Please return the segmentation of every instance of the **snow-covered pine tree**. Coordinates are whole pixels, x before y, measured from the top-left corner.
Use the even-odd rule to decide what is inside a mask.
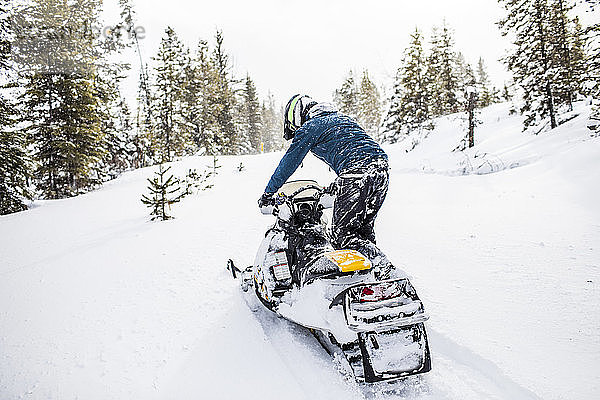
[[[200,49],[198,47],[195,54],[190,54],[184,67],[184,82],[182,96],[182,109],[183,119],[190,130],[190,135],[189,139],[195,151],[201,151],[201,130],[203,82],[200,76],[200,69],[197,60],[197,54]]]
[[[222,167],[219,163],[216,155],[213,155],[212,158],[213,158],[212,167],[212,175],[214,176],[218,175],[218,169]]]
[[[456,72],[456,77],[457,77],[459,93],[461,94],[458,98],[460,104],[462,108],[467,107],[468,99],[467,91],[471,88],[476,85],[476,80],[475,73],[473,69],[469,63],[465,60],[464,56],[461,52],[457,52],[455,60]]]
[[[273,95],[269,93],[266,101],[263,101],[261,108],[262,132],[261,136],[264,144],[264,151],[269,152],[281,150],[283,146],[283,137],[282,133],[283,131],[281,113],[277,112],[275,102]]]
[[[147,78],[145,71],[140,72],[137,101],[137,105],[134,130],[130,141],[129,146],[133,155],[132,164],[133,168],[141,168],[150,165],[156,157],[155,152],[156,145],[153,145],[153,141],[154,135],[152,134],[154,125],[151,110],[151,102]]]
[[[155,80],[152,103],[152,114],[156,119],[153,131],[154,143],[157,147],[156,152],[160,162],[170,161],[176,156],[181,156],[189,150],[191,142],[191,127],[186,123],[184,115],[184,93],[186,82],[185,68],[189,63],[189,53],[172,28],[168,27],[161,41],[157,55],[153,59],[156,63],[155,70]]]
[[[367,70],[364,70],[361,80],[358,93],[358,121],[362,128],[373,138],[377,140],[379,139],[379,128],[381,124],[382,115],[381,106],[381,102],[379,92],[375,84],[371,81]]]
[[[493,103],[494,99],[494,90],[491,85],[485,64],[483,58],[480,57],[477,64],[476,77],[476,81],[478,93],[478,102],[480,107],[486,107]]]
[[[27,145],[23,131],[16,129],[17,112],[14,102],[10,100],[12,95],[11,90],[11,84],[6,83],[0,89],[0,215],[21,211],[28,209],[23,200],[32,196],[27,187],[30,174],[29,161],[26,151]],[[11,32],[10,24],[11,12],[7,0],[0,0],[0,79],[4,82],[12,82],[14,78],[10,73],[10,54],[9,50],[11,42],[10,38]]]
[[[590,94],[596,102],[596,111],[599,116],[600,114],[600,22],[597,18],[595,21],[584,29],[585,41],[586,62],[587,68],[586,79],[588,87],[587,94]],[[585,12],[598,13],[600,9],[600,0],[585,0],[588,7]]]
[[[96,77],[95,88],[95,97],[99,98],[98,111],[102,136],[101,146],[104,153],[100,163],[96,168],[102,180],[113,179],[131,166],[128,148],[132,127],[131,122],[131,116],[127,105],[120,92],[119,87],[122,72],[125,66],[111,63],[99,67],[99,73]]]
[[[509,87],[505,82],[504,84],[501,95],[501,99],[504,101],[508,102],[512,100],[513,96]]]
[[[103,180],[107,178],[113,178],[133,165],[133,161],[135,157],[133,146],[129,145],[133,138],[131,115],[128,106],[120,92],[120,85],[130,67],[128,63],[121,61],[122,51],[130,47],[135,43],[131,34],[133,30],[132,7],[129,0],[119,0],[119,5],[121,9],[121,21],[114,26],[110,34],[102,35],[97,44],[101,52],[101,56],[96,64],[95,85],[95,96],[100,99],[98,112],[100,116],[101,128],[103,135],[102,144],[104,155],[97,169]]]
[[[576,100],[578,94],[586,94],[586,81],[590,81],[590,74],[595,72],[597,80],[599,74],[598,70],[594,70],[591,62],[592,58],[586,51],[586,37],[585,30],[582,26],[577,16],[572,21],[571,27],[570,60],[571,71],[567,87],[574,90],[574,94],[572,94],[572,101]],[[598,48],[596,55],[600,52]]]
[[[71,196],[89,189],[99,182],[99,176],[94,173],[96,163],[102,157],[99,100],[95,92],[95,68],[100,56],[93,35],[78,34],[64,35],[66,22],[68,28],[96,26],[100,10],[100,0],[94,0],[75,4],[57,0],[33,0],[20,12],[18,25],[29,27],[25,40],[21,40],[15,52],[23,79],[24,93],[21,99],[25,129],[34,149],[34,158],[37,163],[35,184],[45,198],[59,198]]]
[[[427,70],[426,75],[428,82],[428,90],[430,97],[430,110],[433,116],[445,115],[456,112],[460,109],[459,99],[460,93],[456,62],[457,57],[454,48],[454,42],[452,29],[444,21],[441,28],[442,29],[434,28],[431,39],[431,48],[429,56],[427,59]]]
[[[459,107],[459,103],[458,98],[460,89],[458,80],[456,74],[456,68],[453,32],[449,26],[444,22],[441,31],[439,44],[440,44],[439,50],[441,55],[441,73],[439,77],[441,85],[441,100],[444,105],[444,113],[452,113],[458,111]]]
[[[235,123],[235,117],[236,99],[233,87],[235,82],[230,76],[230,68],[229,57],[226,53],[223,45],[224,39],[221,31],[217,31],[215,37],[216,46],[213,50],[212,55],[210,60],[215,70],[215,83],[212,104],[212,108],[217,130],[222,136],[222,142],[215,152],[221,152],[227,154],[235,154],[239,153],[241,144],[238,135],[238,128]]]
[[[402,131],[402,126],[400,117],[400,113],[402,94],[402,67],[397,69],[392,90],[392,94],[388,102],[389,103],[388,110],[383,123],[383,141],[393,143],[399,141],[403,134]]]
[[[520,112],[525,113],[524,130],[539,120],[549,117],[551,128],[555,128],[557,124],[554,88],[556,72],[554,65],[554,58],[551,34],[550,19],[550,9],[548,5],[548,0],[531,0],[527,1],[515,0],[500,0],[507,12],[506,17],[499,22],[502,34],[513,38],[514,47],[504,60],[508,68],[512,72],[514,81],[524,90],[524,104]]]
[[[260,146],[263,141],[262,134],[263,129],[262,128],[261,109],[254,83],[248,73],[247,75],[242,93],[242,108],[241,112],[242,120],[242,129],[244,138],[249,142],[249,147],[248,152],[254,154],[260,152]]]
[[[217,85],[217,74],[213,64],[210,59],[208,42],[200,39],[194,55],[190,60],[190,64],[186,68],[186,81],[184,98],[185,104],[185,120],[192,128],[192,139],[197,150],[202,154],[213,154],[223,147],[223,134],[218,130],[216,101]]]
[[[155,173],[156,176],[152,179],[148,178],[150,195],[143,195],[141,200],[151,211],[152,220],[161,219],[162,221],[174,218],[168,214],[172,204],[179,202],[185,195],[181,188],[179,180],[172,174],[167,175],[171,167],[164,168],[164,164],[160,163],[159,168]]]
[[[426,70],[425,74],[426,90],[429,96],[429,111],[433,117],[439,116],[444,114],[443,109],[443,105],[441,102],[442,96],[442,92],[440,80],[441,70],[442,69],[441,64],[440,39],[437,26],[433,26],[429,43],[430,47],[427,57],[426,55]]]
[[[214,185],[208,183],[209,179],[213,174],[207,170],[200,173],[195,169],[190,169],[183,180],[184,188],[184,195],[183,197],[209,189]]]
[[[422,34],[416,29],[411,35],[411,42],[405,50],[402,65],[398,70],[394,87],[394,92],[390,101],[390,107],[386,119],[386,133],[384,137],[385,141],[393,143],[400,140],[411,131],[431,128],[431,123],[429,107],[429,86],[426,74],[427,67],[422,42]]]
[[[16,113],[14,107],[4,95],[4,93],[0,93],[0,215],[26,210],[27,206],[25,205],[24,200],[32,196],[28,188],[28,180],[30,176],[29,161],[26,151],[26,141],[22,131],[17,130],[15,126]]]
[[[358,120],[359,110],[358,95],[359,89],[352,70],[350,70],[340,89],[337,89],[334,94],[334,100],[339,110],[343,113],[353,118]]]
[[[549,6],[549,34],[553,56],[554,82],[553,89],[556,106],[566,105],[570,111],[573,109],[573,102],[577,94],[581,92],[586,67],[584,62],[582,30],[577,20],[571,20],[568,14],[574,8],[574,4],[566,0],[551,0]]]
[[[106,151],[102,161],[102,173],[106,175],[111,179],[115,178],[121,173],[130,168],[134,165],[137,158],[136,150],[134,142],[136,138],[128,105],[122,97],[113,100],[112,104],[105,109],[107,113],[102,121],[102,128],[104,133],[103,146]]]

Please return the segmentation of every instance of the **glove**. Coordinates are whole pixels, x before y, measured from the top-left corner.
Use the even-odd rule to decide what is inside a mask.
[[[261,208],[272,205],[274,204],[273,193],[263,193],[263,195],[259,198],[258,203],[258,207]]]

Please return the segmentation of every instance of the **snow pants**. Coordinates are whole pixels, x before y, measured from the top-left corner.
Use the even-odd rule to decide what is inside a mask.
[[[336,249],[352,249],[360,252],[371,260],[374,266],[384,270],[389,268],[390,264],[387,258],[376,245],[374,226],[375,218],[385,199],[388,190],[389,178],[388,163],[384,160],[377,160],[363,168],[340,174],[336,181],[337,192],[333,210],[332,233],[333,244]]]

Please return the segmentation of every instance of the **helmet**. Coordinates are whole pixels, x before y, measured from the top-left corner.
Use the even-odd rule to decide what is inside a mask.
[[[308,96],[297,94],[292,97],[287,103],[284,114],[284,137],[287,141],[293,138],[296,130],[302,126],[302,124],[306,122],[308,113],[308,110],[318,103]]]

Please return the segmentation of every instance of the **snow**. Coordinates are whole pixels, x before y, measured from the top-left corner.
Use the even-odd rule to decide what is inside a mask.
[[[463,137],[464,125],[456,116],[442,118],[435,129],[412,152],[410,140],[386,147],[391,163],[390,190],[377,222],[378,243],[393,262],[409,273],[430,318],[427,325],[433,360],[433,371],[392,385],[360,386],[348,380],[308,332],[270,313],[242,293],[225,268],[227,259],[232,257],[241,268],[251,263],[272,217],[261,215],[255,203],[282,154],[222,158],[214,188],[183,200],[173,208],[174,221],[150,222],[147,209],[139,200],[155,168],[130,171],[97,191],[71,199],[37,202],[30,211],[0,217],[0,399],[231,399],[320,398],[487,399],[594,399],[600,397],[600,187],[600,140],[584,127],[590,110],[578,104],[579,116],[556,129],[536,135],[522,133],[520,117],[508,115],[508,105],[496,105],[482,111],[483,124],[476,130],[476,147],[463,153],[451,151]],[[335,175],[311,156],[293,178],[329,183]],[[213,160],[193,156],[172,164],[174,172],[182,175],[190,168],[202,169]],[[241,161],[246,168],[242,173],[236,170]]]

